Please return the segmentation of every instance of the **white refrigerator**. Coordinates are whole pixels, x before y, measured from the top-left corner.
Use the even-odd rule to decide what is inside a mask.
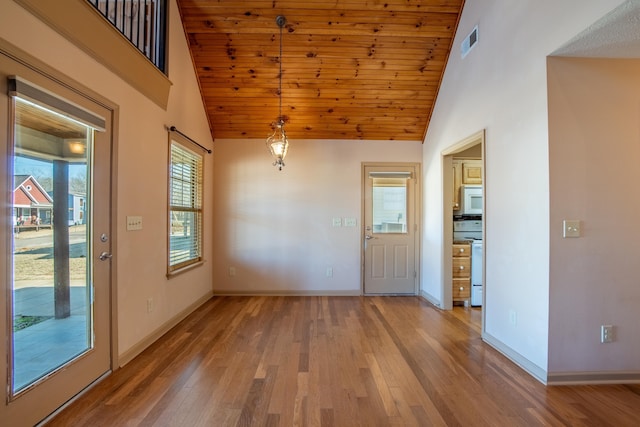
[[[482,306],[483,298],[483,273],[482,269],[483,265],[483,244],[482,240],[473,240],[471,247],[471,306]]]

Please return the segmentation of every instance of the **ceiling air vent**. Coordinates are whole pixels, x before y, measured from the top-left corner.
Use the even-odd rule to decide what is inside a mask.
[[[465,38],[461,44],[461,58],[465,58],[472,48],[477,44],[478,40],[478,26],[476,25],[469,35]]]

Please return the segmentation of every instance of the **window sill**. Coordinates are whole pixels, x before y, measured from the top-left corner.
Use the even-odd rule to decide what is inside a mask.
[[[201,261],[196,262],[172,271],[168,272],[167,271],[166,277],[170,279],[171,278],[201,266],[204,265],[205,261],[201,259]]]
[[[13,0],[23,7],[117,75],[159,106],[166,110],[168,103],[169,92],[172,84],[170,80],[107,21],[85,0],[60,0],[52,1],[30,0]]]

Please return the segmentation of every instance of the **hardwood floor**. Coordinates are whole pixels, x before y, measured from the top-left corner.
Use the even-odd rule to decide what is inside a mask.
[[[51,421],[50,426],[429,426],[529,426],[533,425],[602,426],[640,426],[640,385],[545,387],[480,340],[480,310],[459,307],[451,312],[439,311],[421,299],[413,297],[214,297],[138,357],[87,392]]]

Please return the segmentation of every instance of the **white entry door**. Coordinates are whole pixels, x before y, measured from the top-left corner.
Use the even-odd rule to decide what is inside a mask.
[[[0,212],[0,268],[3,276],[0,309],[0,327],[3,337],[0,348],[4,353],[0,363],[0,377],[3,397],[0,406],[0,425],[33,426],[111,369],[110,291],[111,205],[110,201],[111,151],[111,112],[75,91],[15,61],[0,50],[0,160],[4,166],[0,174],[0,186],[8,206]]]
[[[364,165],[363,177],[364,229],[363,237],[364,257],[364,294],[375,294],[416,295],[418,287],[418,229],[418,165],[377,165]]]

